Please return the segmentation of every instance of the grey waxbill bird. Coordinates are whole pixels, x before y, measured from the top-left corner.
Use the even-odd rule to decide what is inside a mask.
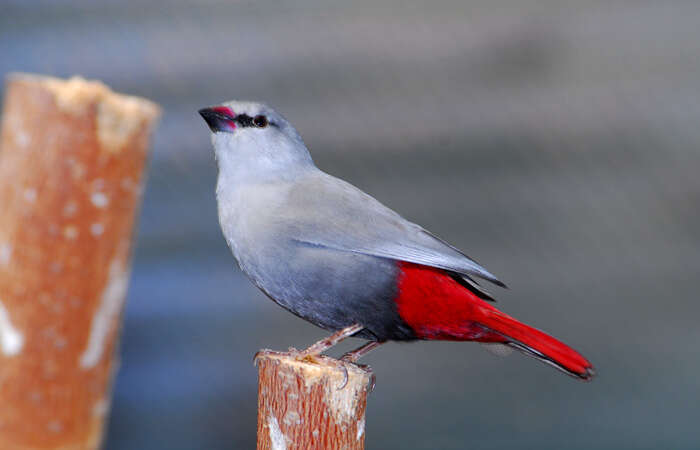
[[[487,302],[494,299],[476,282],[475,277],[505,287],[495,276],[460,251],[419,226],[410,222],[357,188],[318,169],[299,134],[283,116],[262,103],[231,101],[198,111],[209,126],[219,170],[216,192],[220,225],[226,240],[241,269],[268,297],[297,316],[334,333],[300,353],[305,356],[318,354],[346,337],[353,335],[370,341],[342,358],[353,362],[385,341],[437,340],[474,341],[507,345],[580,379],[589,380],[594,374],[592,365],[579,353],[556,339],[503,313]]]

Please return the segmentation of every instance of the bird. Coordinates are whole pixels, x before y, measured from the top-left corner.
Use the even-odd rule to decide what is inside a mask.
[[[510,347],[550,365],[575,378],[588,382],[595,374],[592,364],[578,352],[557,339],[502,312],[493,305],[494,298],[482,285],[484,280],[500,287],[507,287],[498,278],[460,250],[418,225],[409,221],[360,189],[319,169],[315,164],[301,136],[285,117],[263,102],[229,101],[197,111],[208,125],[218,168],[216,191],[219,224],[226,241],[240,268],[261,291],[283,308],[333,334],[298,353],[303,357],[317,356],[351,335],[366,340],[364,345],[342,356],[342,360],[355,363],[370,351],[389,341],[443,340],[448,341],[472,341]]]

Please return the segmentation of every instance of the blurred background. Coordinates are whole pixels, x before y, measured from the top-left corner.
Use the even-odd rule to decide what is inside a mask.
[[[288,117],[304,137],[319,167],[357,185],[397,211],[468,252],[512,287],[509,291],[492,288],[503,310],[566,341],[592,360],[600,375],[590,384],[579,383],[522,355],[498,358],[474,343],[387,344],[365,358],[379,379],[368,403],[367,449],[609,449],[698,448],[700,437],[698,255],[700,248],[700,3],[692,1],[456,0],[262,1],[0,0],[0,75],[20,71],[101,79],[117,91],[153,98],[165,108],[157,131],[141,218],[106,449],[242,449],[255,447],[256,374],[251,357],[260,348],[305,347],[325,333],[282,310],[257,291],[239,271],[218,229],[214,191],[216,172],[207,128],[195,110],[231,98],[267,101]]]

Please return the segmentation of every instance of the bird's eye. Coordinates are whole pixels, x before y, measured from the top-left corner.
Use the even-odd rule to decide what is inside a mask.
[[[258,115],[254,117],[253,122],[257,127],[262,128],[266,127],[268,124],[268,120],[266,116],[262,115]]]

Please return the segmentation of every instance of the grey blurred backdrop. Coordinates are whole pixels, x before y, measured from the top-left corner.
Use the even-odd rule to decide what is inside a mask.
[[[320,167],[351,182],[466,251],[509,284],[511,291],[494,290],[504,311],[556,335],[584,353],[598,367],[599,377],[589,384],[580,383],[521,355],[499,358],[470,343],[388,344],[367,357],[379,380],[368,402],[367,449],[593,449],[699,448],[700,440],[698,256],[700,237],[700,1],[458,0],[262,1],[183,1],[1,0],[0,5],[0,75],[20,71],[99,78],[117,90],[154,99],[165,107],[157,133],[141,220],[106,449],[246,449],[255,446],[256,375],[251,356],[260,348],[303,347],[324,334],[265,299],[239,272],[218,230],[214,194],[216,172],[207,129],[196,113],[197,108],[232,98],[265,100],[283,112],[301,132]]]

